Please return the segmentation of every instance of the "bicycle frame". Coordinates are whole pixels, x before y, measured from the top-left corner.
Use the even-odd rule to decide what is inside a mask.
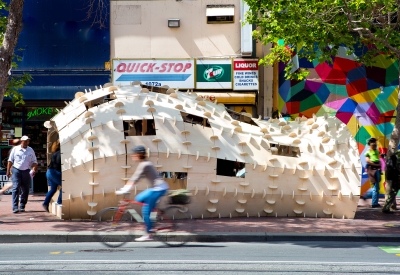
[[[123,199],[120,203],[118,207],[118,211],[114,217],[113,224],[117,224],[121,219],[126,210],[137,222],[139,222],[143,223],[144,221],[141,215],[134,209],[129,207],[132,204],[136,204],[142,206],[146,204],[134,200],[128,199]],[[156,221],[157,218],[157,214],[161,214],[163,213],[162,209],[156,208],[155,208],[151,211],[150,215],[150,219],[154,221]],[[171,224],[170,226],[166,226],[159,228],[154,228],[155,231],[158,231],[172,228],[173,227]]]

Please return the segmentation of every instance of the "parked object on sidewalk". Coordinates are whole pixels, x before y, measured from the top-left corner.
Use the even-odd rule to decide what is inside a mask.
[[[38,164],[34,150],[29,146],[30,139],[27,135],[20,138],[21,144],[17,146],[13,147],[8,160],[7,171],[7,176],[10,177],[12,173],[12,185],[13,183],[12,192],[12,203],[13,213],[24,212],[28,200],[29,190],[31,182],[31,178],[30,171],[32,170],[34,174],[37,172],[37,168]]]
[[[62,205],[62,191],[61,187],[62,183],[61,164],[60,144],[58,140],[52,144],[52,152],[51,161],[47,171],[46,175],[50,188],[43,203],[43,208],[49,213],[49,204],[51,199],[59,188],[59,193],[57,201],[57,204]]]
[[[265,120],[253,118],[244,113],[235,113],[221,104],[204,99],[192,91],[182,92],[174,88],[169,88],[163,93],[140,86],[140,82],[117,86],[109,84],[104,88],[77,94],[52,120],[59,134],[62,154],[63,202],[62,219],[93,218],[99,209],[116,205],[119,199],[114,191],[124,186],[137,164],[126,157],[130,149],[139,144],[143,144],[147,156],[158,172],[172,172],[186,176],[180,179],[164,177],[171,190],[186,189],[193,194],[189,208],[194,218],[266,216],[340,218],[354,218],[360,194],[361,166],[357,143],[346,126],[335,116],[318,116],[310,114],[310,118],[298,117],[294,122],[276,119]],[[133,197],[151,186],[150,182],[139,182],[131,191]],[[135,129],[135,121],[141,121],[142,129],[140,136]],[[237,172],[244,168],[246,173],[236,178]],[[155,127],[149,132],[148,126]]]

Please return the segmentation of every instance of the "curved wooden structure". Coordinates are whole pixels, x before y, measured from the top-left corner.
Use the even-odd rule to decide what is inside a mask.
[[[146,146],[150,159],[160,172],[172,172],[187,175],[185,179],[166,178],[172,189],[185,187],[194,194],[189,208],[194,218],[208,217],[289,216],[337,218],[353,218],[356,210],[359,197],[361,165],[356,143],[344,124],[334,117],[298,118],[292,122],[273,120],[266,121],[247,117],[241,119],[231,117],[223,105],[200,99],[195,93],[175,91],[169,94],[159,94],[131,85],[119,87],[112,86],[90,92],[74,99],[52,119],[58,130],[62,151],[63,207],[57,212],[63,219],[88,219],[102,208],[116,205],[119,199],[114,190],[121,188],[133,173],[137,165],[129,157],[129,150],[139,144]],[[149,121],[154,124],[156,134],[144,135],[131,134],[135,121]],[[231,164],[243,164],[246,172],[244,178],[226,174]],[[143,181],[135,187],[132,196],[148,187],[148,183]]]

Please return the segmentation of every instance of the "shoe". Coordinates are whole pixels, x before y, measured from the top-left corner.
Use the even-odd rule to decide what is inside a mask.
[[[18,213],[20,211],[17,209],[13,209],[13,213]]]
[[[394,214],[394,212],[389,210],[382,210],[382,213],[389,214]]]
[[[141,237],[135,239],[135,241],[139,242],[148,241],[152,241],[153,239],[154,238],[150,235],[145,235]]]
[[[47,212],[49,212],[49,205],[42,204],[43,209]]]
[[[377,205],[372,205],[372,208],[377,208],[382,206],[379,204],[375,204]]]
[[[20,208],[19,212],[20,211],[21,212],[25,212],[25,209],[24,208]]]

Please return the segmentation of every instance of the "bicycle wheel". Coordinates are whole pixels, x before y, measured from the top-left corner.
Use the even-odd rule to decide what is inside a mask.
[[[100,242],[109,247],[113,247],[114,248],[119,247],[132,240],[132,235],[131,231],[133,222],[132,222],[130,214],[126,211],[122,213],[122,217],[118,211],[118,207],[110,207],[102,210],[97,214],[98,220],[98,224],[95,233],[96,239]]]
[[[186,206],[171,206],[159,211],[159,215],[157,217],[157,222],[154,230],[155,232],[155,237],[169,246],[174,247],[181,246],[187,242],[189,236],[186,232],[190,222],[191,216]]]

